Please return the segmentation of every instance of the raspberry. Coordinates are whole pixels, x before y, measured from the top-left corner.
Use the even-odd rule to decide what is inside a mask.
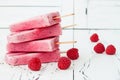
[[[35,57],[35,58],[30,59],[28,63],[28,66],[31,70],[35,71],[39,71],[41,67],[41,63],[40,59]]]
[[[58,68],[62,70],[65,70],[69,68],[71,64],[71,62],[69,58],[65,57],[61,57],[58,61]]]
[[[78,49],[76,48],[72,48],[68,50],[67,53],[68,58],[72,59],[70,60],[75,60],[79,58],[79,56]]]
[[[98,43],[98,44],[94,46],[94,50],[96,53],[100,53],[99,54],[104,52],[105,50],[105,48],[103,44],[102,43]]]
[[[91,42],[96,42],[100,39],[99,38],[97,33],[93,33],[95,34],[92,34],[90,38]]]
[[[106,49],[106,54],[110,55],[114,55],[116,53],[116,49],[114,45],[108,45]]]

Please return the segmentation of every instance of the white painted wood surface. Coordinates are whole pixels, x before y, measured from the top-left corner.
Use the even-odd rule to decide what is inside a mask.
[[[120,54],[120,48],[119,50],[120,46],[119,41],[120,40],[119,33],[120,35],[120,30],[90,30],[76,30],[75,33],[75,38],[78,42],[76,45],[75,43],[75,47],[79,48],[79,52],[80,56],[79,60],[75,61],[74,64],[75,64],[74,69],[75,78],[74,80],[80,79],[81,80],[119,80],[120,78],[120,56],[119,58]],[[107,46],[107,45],[111,44],[115,45],[116,49],[117,49],[116,54],[117,55],[106,55],[105,51],[103,54],[96,54],[93,49],[93,47],[99,42],[100,42],[104,44],[106,48]],[[96,43],[92,43],[89,38],[93,33],[98,33],[100,40]],[[79,38],[78,36],[79,33]]]
[[[65,17],[67,18],[62,18],[62,26],[70,25],[73,24],[77,24],[77,26],[73,27],[76,29],[67,29],[63,30],[63,33],[61,37],[60,35],[60,41],[67,41],[76,40],[77,42],[74,46],[79,49],[80,58],[78,60],[72,61],[72,64],[68,70],[63,71],[58,69],[57,67],[57,63],[53,63],[43,64],[41,70],[37,72],[30,71],[27,67],[28,66],[19,66],[13,67],[15,66],[10,66],[7,64],[0,64],[0,79],[5,80],[57,80],[119,80],[120,78],[120,55],[119,51],[120,46],[119,44],[120,36],[119,38],[120,30],[114,30],[116,29],[120,29],[119,27],[120,25],[119,21],[120,17],[120,12],[119,8],[120,2],[119,0],[68,0],[17,0],[1,0],[0,3],[0,52],[0,63],[4,61],[4,57],[6,53],[7,35],[10,33],[8,28],[10,24],[42,14],[54,11],[59,11],[61,15],[72,13],[75,13],[75,16]],[[95,32],[98,33],[100,37],[100,41],[98,42],[101,42],[105,44],[105,48],[108,44],[113,44],[116,46],[117,50],[117,54],[114,56],[109,56],[104,53],[104,54],[100,55],[96,54],[93,50],[93,45],[94,47],[95,43],[91,43],[89,39],[90,35]],[[60,49],[61,51],[65,51],[73,47],[73,45],[74,44],[69,44],[65,45],[60,45]],[[64,54],[60,55],[63,56],[67,56]],[[87,13],[86,15],[86,10],[88,10]],[[107,30],[110,29],[112,30]]]
[[[0,20],[1,24],[0,22],[0,27],[9,28],[9,25],[14,24],[14,23],[22,21],[33,17],[38,16],[42,14],[43,14],[55,11],[60,11],[60,8],[58,7],[49,7],[51,8],[45,7],[0,7],[0,14],[3,16],[0,16]]]
[[[75,1],[74,7],[75,5],[74,9],[75,13],[74,22],[78,25],[77,28],[87,28],[87,17],[86,12],[88,1],[86,0],[79,0]]]
[[[44,7],[51,6],[60,6],[61,4],[61,0],[9,0],[11,1],[7,0],[1,0],[0,2],[0,6],[16,6],[14,7],[18,6],[22,6],[20,7],[27,6],[46,6]]]
[[[109,28],[113,29],[114,28],[119,29],[120,27],[119,28],[120,24],[120,21],[119,23],[120,19],[120,1],[118,0],[90,0],[88,6],[88,27],[91,28],[104,28],[102,29],[106,28],[109,29]]]

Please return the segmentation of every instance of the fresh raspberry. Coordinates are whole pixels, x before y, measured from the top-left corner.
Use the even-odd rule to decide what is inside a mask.
[[[104,52],[105,50],[105,48],[103,44],[102,43],[98,43],[98,44],[94,46],[94,50],[96,53],[100,53],[99,54]]]
[[[61,57],[58,61],[58,68],[62,70],[65,70],[69,68],[71,64],[71,62],[69,58],[65,57]]]
[[[108,45],[106,49],[106,54],[110,55],[114,55],[116,53],[116,49],[114,45]]]
[[[41,67],[41,63],[40,59],[35,57],[35,58],[30,59],[28,63],[28,66],[31,70],[35,71],[39,71]]]
[[[79,58],[79,56],[78,49],[76,48],[72,48],[68,50],[67,53],[68,58],[72,59],[70,60],[75,60]]]
[[[96,42],[100,39],[99,38],[97,33],[93,33],[95,34],[92,34],[90,38],[91,42]]]

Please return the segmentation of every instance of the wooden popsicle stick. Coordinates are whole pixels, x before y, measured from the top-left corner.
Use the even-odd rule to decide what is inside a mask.
[[[68,41],[64,42],[58,42],[55,44],[67,44],[76,43],[78,41]]]
[[[67,52],[68,51],[60,51],[61,54],[63,54]]]
[[[74,13],[70,13],[72,14],[69,14],[61,16],[54,17],[53,19],[56,19],[66,17],[74,15]]]
[[[62,27],[62,29],[63,29],[76,26],[78,24],[72,24],[74,25],[70,25]]]

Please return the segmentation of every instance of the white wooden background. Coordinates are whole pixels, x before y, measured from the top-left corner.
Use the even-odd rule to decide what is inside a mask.
[[[120,36],[119,38],[120,30],[120,1],[118,0],[0,0],[0,64],[0,79],[7,80],[120,80],[120,71],[119,50],[120,46],[119,44]],[[16,22],[21,21],[25,19],[45,13],[51,12],[54,11],[58,11],[63,15],[71,13],[75,13],[75,16],[67,17],[62,19],[62,26],[70,25],[72,24],[76,24],[78,25],[73,28],[65,29],[63,30],[63,34],[60,38],[60,41],[66,41],[75,40],[78,42],[75,44],[61,45],[60,47],[61,51],[65,51],[69,49],[69,48],[76,47],[79,49],[80,57],[77,61],[72,61],[72,65],[71,66],[68,70],[62,71],[57,68],[57,63],[53,63],[43,64],[42,67],[41,71],[37,72],[33,72],[28,69],[27,66],[15,66],[17,67],[6,65],[8,64],[2,64],[3,61],[4,63],[4,57],[6,53],[6,46],[7,42],[6,38],[9,33],[9,25]],[[114,56],[107,56],[106,54],[100,55],[95,54],[93,50],[92,49],[95,44],[91,43],[89,40],[89,36],[94,32],[98,33],[100,36],[100,42],[103,42],[106,46],[111,43],[115,45],[117,49],[117,54]],[[67,55],[63,55],[61,56],[65,56]]]

